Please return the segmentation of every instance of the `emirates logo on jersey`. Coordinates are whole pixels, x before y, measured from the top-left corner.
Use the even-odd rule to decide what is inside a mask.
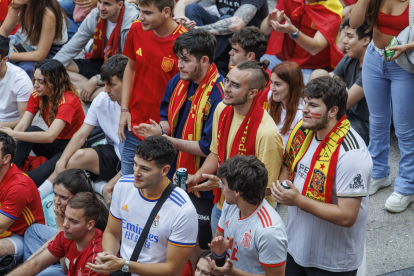
[[[244,235],[242,240],[241,243],[245,248],[249,248],[250,250],[251,246],[252,236],[248,233],[246,232]]]

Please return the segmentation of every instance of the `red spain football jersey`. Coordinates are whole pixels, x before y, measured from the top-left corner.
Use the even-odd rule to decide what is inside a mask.
[[[67,139],[71,139],[73,135],[77,132],[82,125],[85,118],[82,106],[81,101],[77,98],[70,92],[65,92],[63,98],[60,103],[58,109],[58,113],[54,119],[60,119],[66,122],[66,124],[64,128],[57,138],[61,140]],[[26,110],[36,115],[39,110],[40,99],[35,90],[31,95],[28,102]],[[49,113],[49,103],[46,107],[42,117],[47,125],[50,126],[47,120]]]
[[[68,273],[67,276],[105,276],[108,274],[101,274],[93,271],[86,267],[86,264],[89,263],[95,264],[95,258],[98,253],[102,252],[102,236],[103,234],[101,230],[95,228],[95,234],[94,236],[86,248],[81,251],[78,250],[75,241],[69,240],[64,237],[64,231],[59,232],[55,239],[49,243],[48,248],[49,252],[56,257],[61,258],[65,257],[65,262],[68,269]]]
[[[129,58],[137,62],[135,73],[134,82],[129,105],[131,116],[132,126],[136,126],[142,123],[148,123],[150,118],[156,121],[160,121],[159,111],[162,98],[169,80],[179,72],[178,67],[178,60],[173,51],[173,45],[178,36],[188,30],[179,24],[175,30],[167,37],[159,37],[152,31],[143,31],[141,22],[135,21],[132,25],[128,34],[124,48],[123,54]],[[140,139],[143,137],[136,136]]]
[[[12,233],[23,235],[25,230],[32,224],[36,222],[37,223],[45,224],[45,221],[40,196],[36,186],[30,177],[18,169],[16,165],[12,164],[3,178],[0,183],[0,213],[14,220],[13,224],[4,233],[0,233],[0,238],[4,238],[12,235]]]

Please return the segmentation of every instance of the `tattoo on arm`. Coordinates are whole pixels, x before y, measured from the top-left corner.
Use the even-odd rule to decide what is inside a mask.
[[[240,7],[235,13],[233,17],[220,20],[215,23],[199,27],[208,31],[213,34],[218,35],[226,35],[230,34],[234,32],[234,30],[231,25],[235,23],[240,20],[246,25],[248,24],[257,12],[257,6],[250,4],[245,4]]]

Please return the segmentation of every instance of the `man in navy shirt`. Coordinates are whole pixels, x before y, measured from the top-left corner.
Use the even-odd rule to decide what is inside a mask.
[[[216,106],[222,101],[224,87],[223,78],[219,73],[214,62],[214,58],[216,46],[216,39],[212,34],[202,29],[192,29],[182,34],[175,42],[173,49],[178,58],[178,67],[180,72],[169,81],[160,107],[160,114],[161,120],[160,124],[152,120],[147,124],[141,124],[135,128],[136,133],[144,138],[154,135],[166,135],[178,151],[167,177],[175,182],[174,175],[178,168],[186,168],[191,175],[197,172],[210,152],[210,146],[212,138],[212,131],[213,117]],[[199,221],[199,245],[201,249],[209,249],[208,244],[212,238],[210,223],[214,197],[211,190],[204,192],[196,187],[191,187],[190,197],[197,210]]]

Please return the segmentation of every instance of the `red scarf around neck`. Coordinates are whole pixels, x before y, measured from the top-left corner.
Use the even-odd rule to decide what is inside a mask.
[[[255,155],[255,145],[257,132],[264,114],[264,109],[260,106],[257,94],[250,109],[240,126],[233,141],[229,158],[236,155]],[[218,160],[220,166],[226,159],[226,150],[230,128],[233,119],[234,111],[234,106],[226,106],[223,110],[220,115],[218,124],[217,141]],[[213,190],[214,197],[214,203],[219,202],[221,195],[220,189]]]
[[[100,18],[98,20],[94,35],[93,48],[91,53],[86,53],[85,56],[88,59],[99,59],[104,58],[104,62],[110,57],[118,54],[119,50],[120,36],[121,28],[125,7],[123,6],[120,12],[116,26],[111,34],[105,49],[105,37],[106,33],[107,21]]]

